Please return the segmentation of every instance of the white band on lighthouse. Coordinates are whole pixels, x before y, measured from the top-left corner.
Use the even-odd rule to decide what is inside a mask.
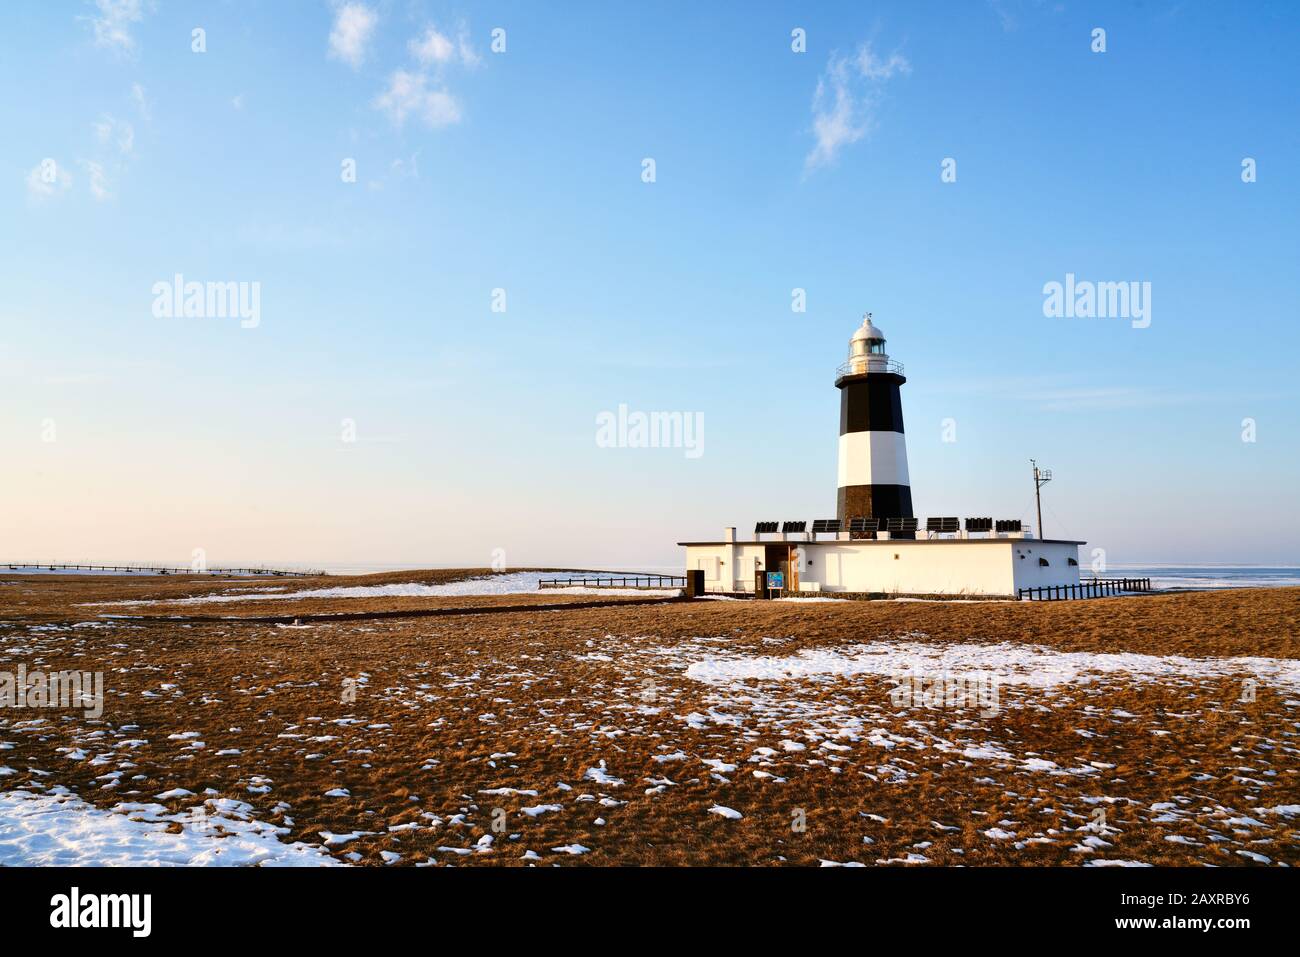
[[[846,433],[839,436],[838,487],[865,485],[897,485],[910,486],[907,462],[905,434],[893,431],[867,431]]]

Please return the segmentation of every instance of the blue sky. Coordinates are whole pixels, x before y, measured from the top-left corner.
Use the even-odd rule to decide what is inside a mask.
[[[0,144],[0,437],[6,450],[0,560],[127,559],[294,562],[327,565],[484,564],[501,548],[508,564],[678,565],[677,541],[715,536],[723,525],[834,515],[838,397],[832,378],[863,311],[871,310],[910,379],[902,391],[917,514],[1033,518],[1030,456],[1056,471],[1045,493],[1045,530],[1105,548],[1109,561],[1300,562],[1297,286],[1300,156],[1300,12],[1287,3],[1054,3],[702,4],[327,2],[193,4],[104,1],[0,6],[1,139]],[[1045,317],[1043,286],[1070,273],[1090,281],[1151,283],[1151,320]],[[703,452],[597,445],[596,417],[619,407],[703,416]],[[259,319],[156,317],[153,287],[179,274],[189,281],[259,284]],[[806,312],[791,311],[792,289],[806,289]],[[956,160],[956,182],[940,180],[944,159]],[[792,30],[806,31],[806,52],[792,51]],[[1256,182],[1242,182],[1243,159],[1255,160]]]

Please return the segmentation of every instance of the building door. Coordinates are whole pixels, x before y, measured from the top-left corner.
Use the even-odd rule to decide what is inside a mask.
[[[785,591],[797,591],[799,587],[799,576],[797,546],[787,543],[770,543],[765,546],[764,568],[769,571],[779,571],[783,573]]]

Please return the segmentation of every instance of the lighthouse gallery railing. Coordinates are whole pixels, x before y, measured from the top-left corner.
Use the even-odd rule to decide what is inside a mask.
[[[904,364],[891,360],[885,362],[883,368],[873,368],[873,357],[863,357],[849,360],[836,367],[836,379],[852,375],[864,374],[870,372],[886,372],[900,375],[904,374]],[[879,362],[874,364],[879,366]]]

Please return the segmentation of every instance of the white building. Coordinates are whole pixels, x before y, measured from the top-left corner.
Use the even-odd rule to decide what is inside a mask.
[[[909,596],[1018,596],[1019,589],[1079,584],[1078,549],[1083,541],[1036,539],[1015,520],[994,522],[991,518],[933,518],[922,525],[913,517],[901,407],[902,368],[884,353],[885,336],[868,315],[851,340],[849,360],[837,370],[836,386],[841,392],[837,518],[814,522],[810,532],[806,522],[758,522],[752,540],[737,540],[734,527],[727,528],[721,541],[684,542],[687,570],[703,570],[707,592],[748,592],[777,585],[786,591]]]
[[[962,538],[927,538],[919,531],[917,540],[850,540],[846,533],[833,536],[796,533],[776,536],[776,540],[736,540],[735,528],[727,528],[722,541],[680,543],[687,548],[687,569],[703,569],[707,592],[753,592],[756,572],[782,572],[786,591],[913,596],[1017,596],[1020,588],[1079,584],[1078,541],[1036,539],[1024,533]]]

